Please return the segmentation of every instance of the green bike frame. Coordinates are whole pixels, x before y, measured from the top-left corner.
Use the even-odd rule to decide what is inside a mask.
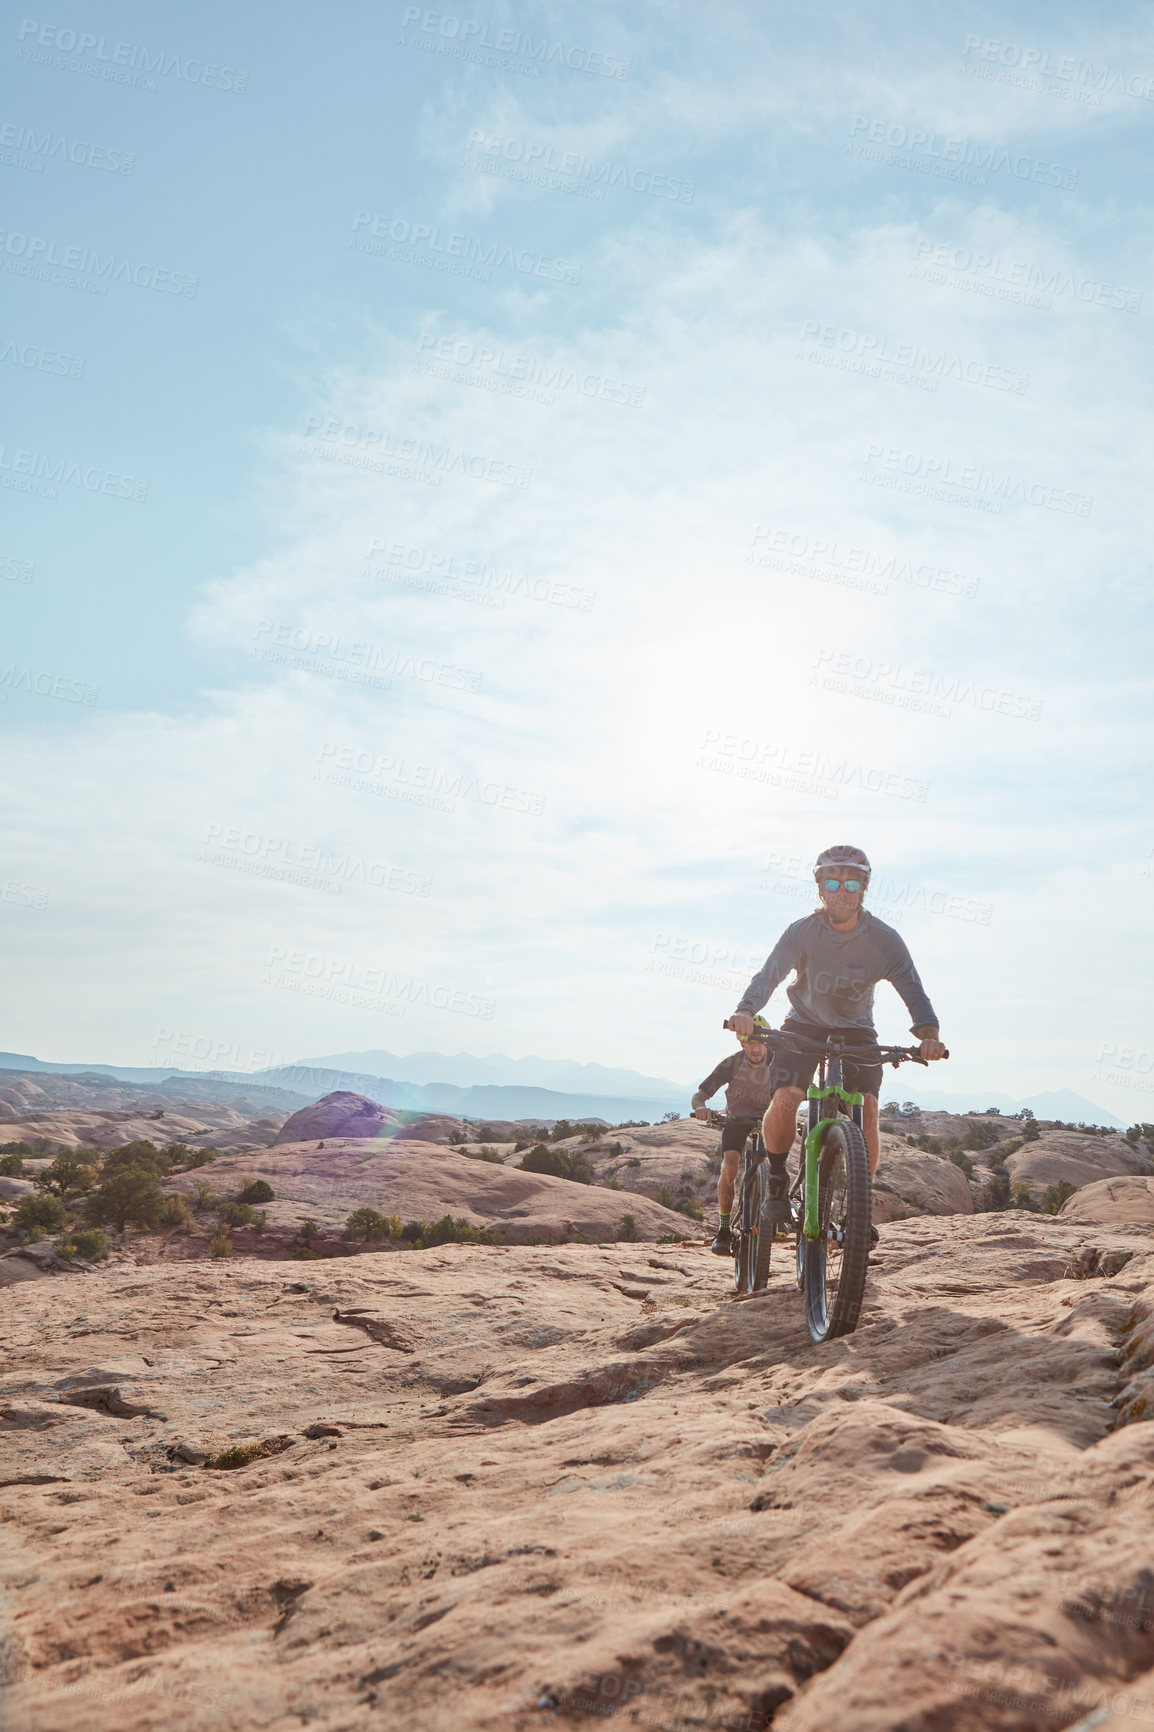
[[[805,1140],[805,1201],[802,1233],[806,1239],[816,1240],[820,1232],[818,1194],[818,1154],[827,1129],[838,1121],[839,1114],[821,1118],[812,1126]],[[813,1103],[836,1097],[851,1109],[863,1107],[864,1099],[862,1093],[850,1093],[835,1084],[824,1088],[810,1087],[806,1098]]]

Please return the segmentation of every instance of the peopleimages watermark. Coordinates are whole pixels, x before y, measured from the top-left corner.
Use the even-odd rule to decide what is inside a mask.
[[[586,156],[578,151],[561,151],[550,144],[528,141],[475,128],[470,132],[462,165],[475,171],[493,173],[535,185],[601,199],[607,186],[676,202],[692,203],[697,184],[677,177],[607,159]]]
[[[35,563],[11,554],[0,552],[0,578],[9,581],[29,584],[34,581],[37,568]]]
[[[364,575],[428,593],[503,609],[507,598],[521,598],[586,613],[592,611],[598,592],[564,580],[533,576],[455,553],[377,538],[370,547]]]
[[[498,27],[488,21],[464,20],[456,16],[411,5],[406,7],[402,19],[402,29],[414,24],[423,36],[439,39],[436,51],[447,52],[450,44],[459,45],[463,57],[493,65],[493,56],[511,56],[518,64],[516,69],[538,77],[540,66],[550,65],[605,78],[624,80],[630,76],[630,62],[620,57],[542,36],[539,40],[527,32],[513,27]],[[401,45],[433,49],[433,44],[401,36]]]
[[[0,163],[42,173],[46,162],[56,160],[105,172],[130,175],[134,172],[136,156],[121,149],[70,138],[50,131],[39,132],[33,127],[16,123],[0,123]]]
[[[289,1056],[269,1050],[248,1048],[242,1044],[188,1031],[163,1027],[158,1030],[153,1046],[160,1063],[171,1065],[174,1070],[208,1072],[229,1070],[256,1071],[279,1068],[292,1062]],[[161,1049],[166,1049],[174,1056],[161,1058]],[[191,1059],[193,1063],[179,1064],[178,1059]]]
[[[431,888],[431,877],[384,861],[370,860],[351,852],[337,852],[315,845],[303,845],[286,838],[214,822],[209,824],[199,860],[250,874],[339,894],[346,884],[359,884],[427,898]]]
[[[497,1004],[493,998],[463,989],[433,982],[384,967],[366,968],[359,963],[276,944],[271,951],[267,968],[284,970],[279,980],[267,974],[264,982],[284,989],[354,1003],[368,994],[376,998],[372,1008],[386,1009],[390,1014],[403,1015],[409,1006],[422,1006],[491,1021]]]
[[[533,469],[504,459],[469,453],[429,440],[408,436],[397,436],[389,431],[318,414],[309,416],[305,430],[305,439],[314,437],[329,449],[322,454],[339,462],[349,462],[358,468],[379,469],[391,463],[414,466],[439,480],[441,476],[457,474],[499,485],[528,489],[533,477]]]
[[[1122,1069],[1136,1071],[1149,1075],[1154,1074],[1154,1049],[1144,1049],[1136,1045],[1127,1045],[1119,1046],[1116,1042],[1102,1041],[1096,1062],[1100,1065],[1112,1064]]]
[[[930,784],[917,778],[843,757],[832,757],[816,749],[799,750],[784,741],[763,741],[736,733],[723,734],[720,730],[708,729],[694,766],[720,773],[835,799],[844,787],[924,804]]]
[[[84,32],[71,27],[24,19],[19,28],[16,58],[151,91],[158,90],[157,78],[174,78],[178,81],[240,94],[247,88],[248,73],[223,65]]]
[[[1137,313],[1142,307],[1142,290],[1122,287],[1077,274],[1065,267],[1045,267],[1012,261],[997,253],[921,237],[914,246],[912,275],[920,280],[955,287],[991,298],[1003,299],[1040,310],[1051,310],[1053,297],[1066,296],[1085,305]]]
[[[1027,48],[997,39],[970,34],[965,39],[962,70],[972,75],[1020,85],[1029,89],[1054,91],[1066,97],[1100,104],[1102,94],[1122,94],[1137,100],[1154,100],[1154,75],[1101,66],[1075,55],[1056,55],[1047,50]],[[1057,80],[1056,86],[1046,86],[1040,81],[1045,78]]]
[[[83,376],[86,364],[85,360],[59,351],[17,339],[0,337],[0,361],[32,371],[46,372],[51,375],[78,380]]]
[[[1093,498],[1062,487],[956,462],[953,458],[933,457],[872,443],[862,463],[867,472],[862,478],[870,483],[1000,513],[1004,503],[1020,503],[1086,518],[1091,514]]]
[[[936,392],[939,380],[945,379],[1023,395],[1029,383],[1029,375],[976,359],[967,360],[947,350],[934,349],[915,341],[893,342],[890,338],[809,320],[804,323],[799,342],[814,341],[829,353],[797,351],[794,357],[894,383],[910,384]]]
[[[988,185],[987,173],[1003,173],[1018,180],[1070,190],[1076,187],[1080,171],[1022,152],[1011,152],[1002,146],[943,136],[931,130],[857,116],[850,124],[850,141],[845,147],[846,154],[984,188]]]
[[[987,926],[993,915],[993,904],[944,889],[898,882],[875,872],[869,880],[866,899],[870,907],[884,906],[890,909],[929,913]],[[811,901],[816,909],[817,895],[811,859],[776,849],[771,851],[764,869],[767,874],[777,872],[783,877],[776,882],[763,881],[759,889]]]
[[[18,880],[3,878],[0,882],[0,902],[42,910],[47,906],[49,892],[47,888],[28,884]]]
[[[850,650],[840,651],[828,646],[819,651],[809,683],[881,704],[949,718],[956,703],[989,713],[1021,719],[1039,720],[1043,701],[913,665],[876,658]]]
[[[880,552],[856,543],[844,543],[836,538],[816,537],[784,527],[756,526],[745,562],[838,586],[886,596],[890,582],[905,583],[911,587],[936,593],[974,598],[978,592],[978,579],[951,569]]]
[[[486,241],[464,233],[444,231],[438,226],[358,209],[353,216],[353,235],[348,247],[366,254],[486,282],[490,281],[493,269],[507,269],[537,280],[574,285],[581,281],[581,264],[502,241]]]
[[[737,991],[763,964],[765,955],[758,953],[743,955],[734,947],[709,940],[659,933],[650,946],[651,955],[644,970],[690,984]]]
[[[6,667],[0,667],[0,703],[7,703],[10,695],[24,690],[30,694],[91,707],[95,705],[100,693],[99,686],[64,675],[10,662]]]
[[[484,781],[462,771],[351,746],[326,742],[322,745],[313,779],[404,803],[453,813],[458,800],[471,800],[497,810],[540,816],[544,812],[547,796],[494,780]]]
[[[193,298],[198,295],[199,279],[158,266],[112,253],[103,255],[85,246],[59,243],[55,239],[0,229],[1,268],[11,273],[102,295],[107,294],[110,282],[122,282],[141,289]]]
[[[56,500],[60,486],[75,486],[84,491],[141,503],[147,501],[149,482],[99,467],[27,450],[14,450],[0,444],[0,484],[11,490]]]
[[[570,392],[577,397],[635,408],[643,406],[647,389],[561,361],[547,363],[529,356],[508,354],[505,350],[465,338],[437,337],[428,333],[419,339],[418,352],[424,358],[415,364],[413,370],[479,388],[552,405],[557,401],[554,393]]]
[[[397,649],[389,650],[362,640],[344,640],[340,635],[286,623],[261,620],[257,625],[249,654],[257,659],[323,672],[358,683],[372,683],[389,690],[389,682],[368,676],[385,674],[457,690],[479,691],[483,677],[481,672]],[[331,663],[346,671],[338,672],[318,664]]]

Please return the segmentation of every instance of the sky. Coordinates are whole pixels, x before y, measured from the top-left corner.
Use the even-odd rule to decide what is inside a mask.
[[[252,1069],[338,1049],[537,1054],[696,1080],[732,1046],[721,1024],[785,926],[810,912],[815,854],[834,841],[864,846],[875,868],[867,904],[908,942],[952,1053],[928,1081],[950,1091],[1073,1089],[1129,1122],[1154,1116],[1154,1039],[1148,989],[1154,838],[1150,809],[1150,322],[1154,309],[1148,164],[1154,109],[1154,18],[1129,3],[1098,19],[1075,7],[681,3],[314,7],[86,5],[2,25],[0,439],[4,857],[0,893],[6,988],[0,1046],[54,1060]],[[886,985],[876,1003],[881,1038],[904,1042],[910,1018]]]

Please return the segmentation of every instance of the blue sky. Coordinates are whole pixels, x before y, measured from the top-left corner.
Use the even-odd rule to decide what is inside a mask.
[[[1149,10],[1124,6],[1100,24],[1071,8],[862,8],[655,4],[469,7],[417,7],[82,8],[4,25],[2,601],[7,856],[0,891],[9,985],[5,1046],[57,1059],[160,1064],[191,1041],[237,1066],[347,1049],[532,1052],[696,1078],[726,1047],[718,1025],[785,924],[809,911],[807,865],[826,842],[857,841],[874,859],[873,908],[907,936],[955,1056],[933,1081],[950,1090],[1073,1088],[1129,1120],[1153,1115],[1154,1047],[1146,987],[1154,845],[1150,790],[1149,162],[1154,56]],[[883,988],[878,1027],[901,1040],[908,1019]]]

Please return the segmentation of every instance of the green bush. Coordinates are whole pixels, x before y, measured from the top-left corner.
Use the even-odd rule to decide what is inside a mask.
[[[248,1183],[238,1194],[237,1202],[248,1205],[268,1203],[274,1200],[274,1192],[271,1186],[262,1179],[257,1179]]]
[[[441,1220],[424,1228],[422,1238],[425,1246],[429,1247],[447,1243],[462,1243],[491,1245],[500,1243],[499,1235],[495,1231],[474,1227],[463,1217],[455,1219],[446,1214]]]
[[[228,1227],[249,1227],[255,1225],[256,1213],[248,1203],[233,1199],[222,1202],[217,1209],[218,1222]]]
[[[74,1153],[68,1152],[57,1156],[48,1168],[36,1175],[33,1182],[38,1190],[56,1193],[63,1202],[69,1194],[90,1192],[95,1187],[99,1176],[96,1167]]]
[[[9,1153],[0,1156],[0,1176],[17,1177],[21,1175],[23,1167],[23,1156],[19,1153]]]
[[[105,1260],[109,1253],[105,1234],[101,1230],[92,1228],[81,1228],[70,1233],[69,1238],[77,1255],[91,1261]]]
[[[944,1151],[942,1140],[926,1133],[922,1133],[917,1136],[907,1135],[906,1140],[907,1144],[923,1151],[938,1155],[942,1155]]]
[[[1028,1141],[1038,1140],[1041,1134],[1034,1115],[1030,1109],[1023,1108],[1018,1116],[1022,1126],[1022,1141]]]
[[[973,1160],[964,1152],[964,1148],[953,1148],[948,1152],[948,1157],[951,1162],[961,1169],[967,1177],[973,1176],[975,1170]]]
[[[630,1242],[636,1242],[639,1238],[635,1215],[627,1213],[621,1217],[618,1229],[617,1237],[619,1241]]]
[[[320,1231],[320,1224],[309,1217],[301,1222],[298,1229],[298,1235],[306,1247],[310,1249],[312,1241]]]
[[[1034,1200],[1029,1184],[1020,1181],[1013,1184],[1011,1193],[1012,1201],[1012,1207],[1038,1213],[1040,1205]]]
[[[493,1146],[485,1145],[475,1151],[461,1150],[469,1158],[492,1164],[504,1164],[504,1158]]]
[[[997,1127],[980,1119],[975,1119],[967,1127],[962,1139],[961,1145],[963,1149],[976,1151],[992,1148],[999,1140]]]
[[[166,1195],[157,1219],[157,1224],[165,1228],[188,1231],[194,1227],[195,1220],[186,1198],[178,1194]]]
[[[371,1207],[362,1207],[353,1211],[346,1219],[345,1237],[355,1242],[380,1242],[390,1238],[400,1238],[402,1234],[402,1224],[399,1217],[383,1215]]]
[[[1043,1211],[1051,1215],[1057,1215],[1068,1198],[1075,1194],[1079,1187],[1068,1181],[1062,1180],[1055,1184],[1048,1186],[1043,1201]]]
[[[1010,1206],[1010,1180],[1008,1174],[1003,1171],[993,1171],[987,1186],[990,1200],[990,1208],[995,1211],[1003,1210]]]
[[[165,1199],[155,1169],[147,1165],[120,1164],[109,1172],[106,1166],[99,1185],[89,1196],[86,1207],[88,1218],[95,1225],[113,1224],[118,1232],[123,1232],[129,1220],[143,1229],[156,1225],[165,1206]]]
[[[167,1152],[158,1149],[148,1140],[137,1140],[113,1150],[105,1157],[102,1168],[102,1177],[106,1179],[113,1173],[126,1168],[148,1168],[160,1176],[166,1176],[172,1164]]]
[[[584,1184],[593,1183],[593,1168],[590,1159],[583,1151],[567,1151],[539,1144],[524,1155],[520,1163],[520,1169],[528,1172],[553,1176]]]
[[[15,1212],[15,1224],[17,1228],[31,1233],[37,1229],[47,1232],[55,1232],[64,1227],[67,1217],[66,1209],[60,1199],[50,1194],[40,1194],[35,1196],[27,1195],[21,1198]]]
[[[210,1256],[215,1259],[228,1257],[232,1250],[232,1243],[229,1232],[222,1226],[217,1228],[210,1241],[209,1248]]]

